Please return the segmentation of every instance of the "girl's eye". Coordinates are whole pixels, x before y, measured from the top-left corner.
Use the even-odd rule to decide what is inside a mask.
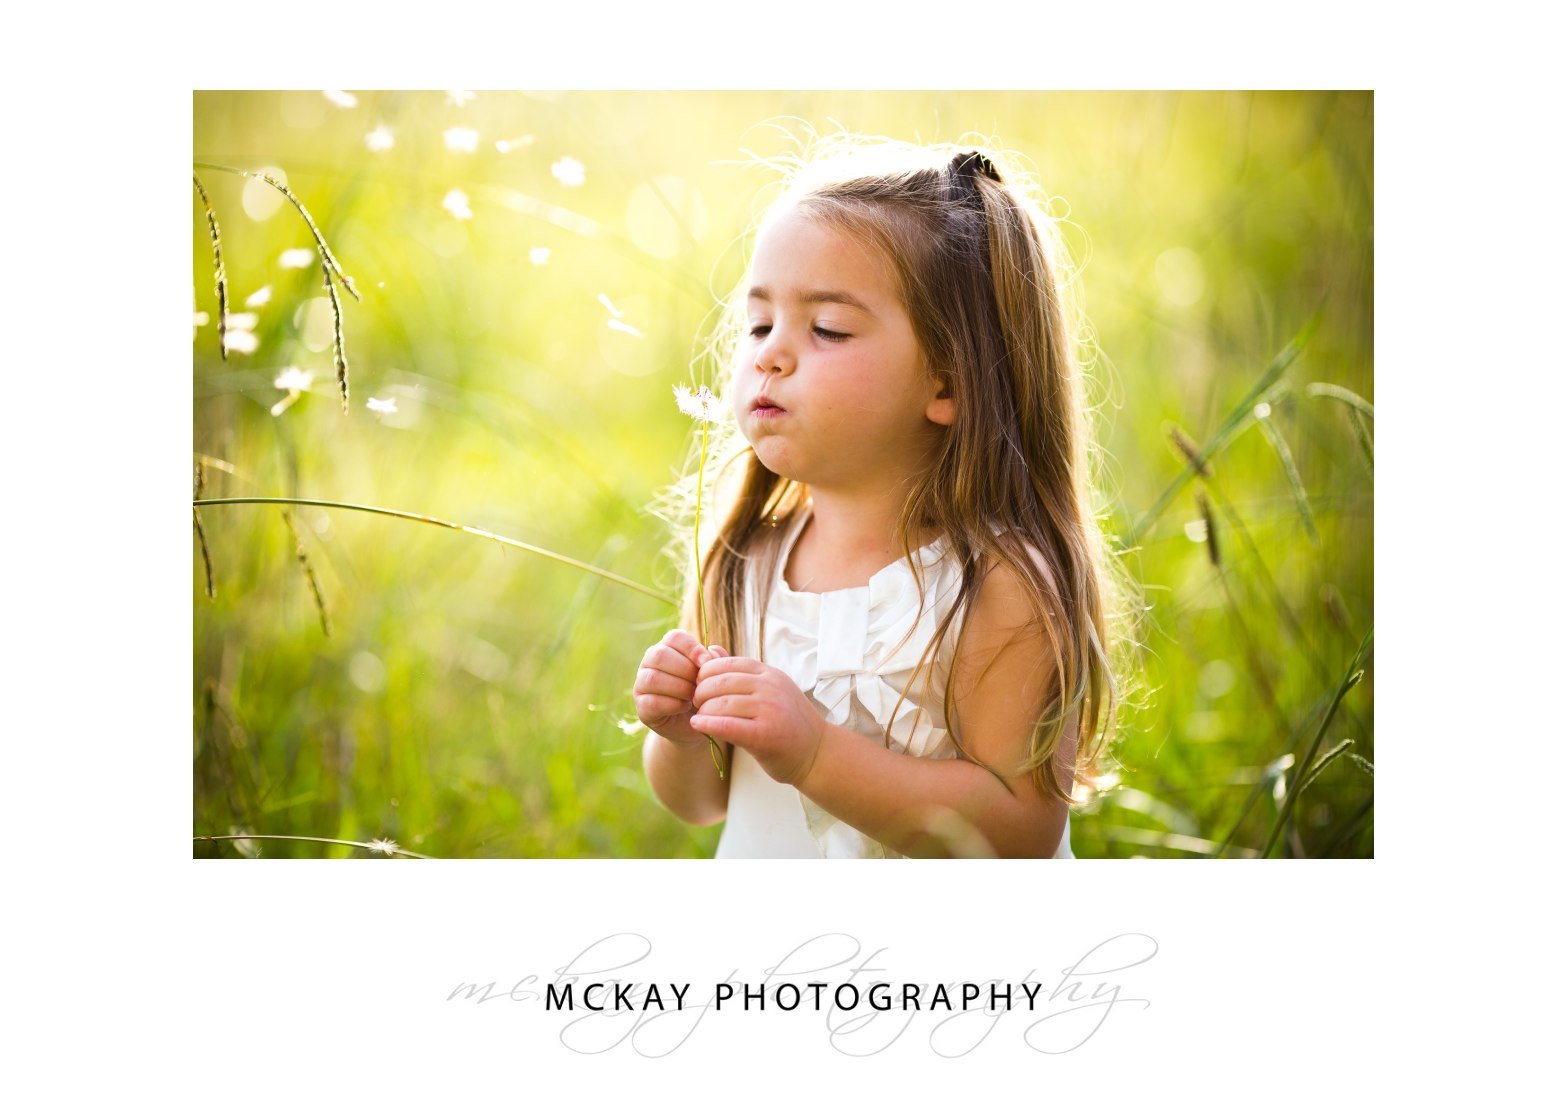
[[[813,327],[814,332],[823,339],[836,342],[850,338],[849,334],[830,330],[824,327]],[[759,324],[749,328],[749,335],[754,338],[764,337],[770,330],[770,326],[766,324]]]

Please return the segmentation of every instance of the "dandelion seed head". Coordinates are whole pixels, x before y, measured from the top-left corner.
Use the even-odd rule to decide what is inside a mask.
[[[382,415],[396,414],[397,410],[396,398],[377,399],[373,397],[366,400],[366,407],[373,412]]]
[[[473,216],[468,197],[465,192],[458,188],[454,188],[446,194],[441,204],[454,217],[459,220],[470,220]]]
[[[585,180],[585,167],[581,162],[570,156],[564,156],[550,166],[550,172],[563,186],[572,187],[581,186]]]
[[[350,109],[356,107],[358,103],[357,97],[347,91],[339,90],[322,90],[323,96],[334,105],[341,109]]]
[[[710,421],[718,418],[720,414],[721,402],[706,385],[696,389],[677,384],[674,389],[677,406],[682,413],[699,420]]]
[[[286,269],[300,269],[309,267],[316,263],[317,257],[315,248],[292,248],[281,253],[278,259],[279,266]]]
[[[368,149],[372,152],[380,152],[388,150],[394,146],[395,140],[392,131],[384,125],[379,125],[366,135],[364,141]]]
[[[287,391],[304,391],[309,389],[313,381],[314,373],[301,369],[296,366],[288,366],[282,370],[274,380],[273,384],[275,388]]]
[[[541,266],[549,260],[552,251],[547,247],[535,247],[529,251],[528,257],[531,263],[535,266]]]
[[[471,153],[476,152],[479,142],[479,133],[474,129],[466,127],[455,127],[445,130],[443,135],[445,145],[449,150]]]
[[[272,290],[270,285],[266,285],[254,292],[245,299],[245,307],[259,307],[265,305],[271,298]]]

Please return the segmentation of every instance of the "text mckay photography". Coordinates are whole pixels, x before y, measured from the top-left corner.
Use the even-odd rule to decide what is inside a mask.
[[[1021,1045],[1042,1055],[1064,1055],[1079,1049],[1133,1011],[1147,1010],[1151,1004],[1137,986],[1160,952],[1155,938],[1139,931],[1115,934],[1066,959],[1031,967],[1016,977],[933,977],[902,973],[892,947],[867,945],[848,933],[823,933],[785,952],[776,963],[752,969],[728,967],[719,979],[657,973],[652,939],[626,931],[595,940],[562,966],[509,978],[469,977],[456,982],[444,996],[450,1005],[495,1011],[496,1007],[521,1007],[554,1018],[559,1043],[572,1052],[591,1056],[621,1050],[652,1058],[668,1056],[683,1048],[710,1019],[729,1021],[761,1014],[798,1017],[833,1049],[849,1056],[873,1056],[899,1043],[923,1043],[941,1057],[962,1057],[992,1040]]]

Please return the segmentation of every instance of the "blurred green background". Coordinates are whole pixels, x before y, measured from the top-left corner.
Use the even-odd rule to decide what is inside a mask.
[[[343,415],[333,375],[332,314],[310,232],[295,209],[267,183],[196,166],[221,226],[233,352],[219,360],[211,244],[202,203],[193,190],[194,447],[203,497],[310,497],[412,511],[489,530],[581,559],[672,594],[676,570],[649,501],[674,478],[692,429],[671,402],[743,261],[742,234],[773,176],[751,160],[792,151],[805,126],[938,142],[980,132],[1028,158],[1062,216],[1099,351],[1090,370],[1114,529],[1148,604],[1136,708],[1126,710],[1119,786],[1072,819],[1078,856],[1252,856],[1263,849],[1315,738],[1329,763],[1301,792],[1272,856],[1370,857],[1373,846],[1373,661],[1323,725],[1372,621],[1372,420],[1355,402],[1319,388],[1331,384],[1372,402],[1372,97],[1370,93],[518,93],[198,92],[194,98],[194,160],[273,174],[299,197],[363,298],[342,303],[353,402]],[[643,777],[629,689],[642,652],[674,622],[673,607],[556,562],[442,528],[346,510],[263,505],[200,507],[216,594],[209,600],[200,543],[194,543],[194,832],[393,841],[406,850],[444,857],[710,856],[720,828],[690,829],[656,803]],[[197,856],[368,856],[362,847],[269,839],[194,843]],[[1194,479],[1168,425],[1213,448],[1206,478]],[[1315,329],[1279,377],[1264,375],[1316,315]],[[273,384],[289,368],[313,378],[296,399]]]

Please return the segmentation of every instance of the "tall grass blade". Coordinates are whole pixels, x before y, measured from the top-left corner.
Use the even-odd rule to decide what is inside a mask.
[[[1229,414],[1211,438],[1199,448],[1198,460],[1205,462],[1210,460],[1250,423],[1255,421],[1254,409],[1268,394],[1305,348],[1321,322],[1323,312],[1319,306],[1306,323],[1272,361],[1245,396]],[[1121,547],[1131,547],[1163,513],[1184,485],[1198,474],[1198,468],[1190,462],[1180,475],[1172,481],[1120,542]]]
[[[351,510],[409,520],[461,532],[563,563],[590,574],[603,578],[672,606],[678,606],[676,599],[635,581],[558,553],[477,528],[421,514],[350,503],[314,499],[267,497],[227,497],[194,501],[195,506],[258,504],[276,504]]]
[[[203,835],[193,836],[193,841],[202,842],[234,841],[241,842],[268,840],[310,842],[359,848],[389,856],[425,860],[434,860],[432,856],[406,850],[386,841],[367,842],[311,836],[264,834],[232,834],[228,835]]]
[[[1351,660],[1344,678],[1320,723],[1316,736],[1306,753],[1286,796],[1284,804],[1262,849],[1261,858],[1269,857],[1275,843],[1291,816],[1305,782],[1304,776],[1311,772],[1314,759],[1333,717],[1344,697],[1365,674],[1359,665],[1368,650],[1375,627],[1369,629]]]
[[[226,274],[222,257],[221,239],[217,217],[202,183],[198,177],[193,174],[193,182],[203,204],[208,225],[214,260],[214,286],[218,304],[217,329],[221,360],[226,361],[228,352],[226,342],[228,308]]]
[[[290,511],[285,508],[282,512],[282,517],[294,542],[296,555],[314,600],[325,637],[331,637],[331,626],[325,603],[316,576],[310,563],[307,551],[293,521]]]
[[[1258,418],[1258,425],[1282,464],[1296,506],[1309,537],[1314,545],[1320,546],[1320,537],[1310,507],[1309,498],[1288,444],[1268,413]]]
[[[232,166],[200,161],[195,161],[195,166],[239,175],[266,183],[282,194],[300,214],[315,241],[322,259],[336,278],[356,301],[361,300],[351,278],[344,273],[313,218],[298,197],[285,185],[266,174]]]

